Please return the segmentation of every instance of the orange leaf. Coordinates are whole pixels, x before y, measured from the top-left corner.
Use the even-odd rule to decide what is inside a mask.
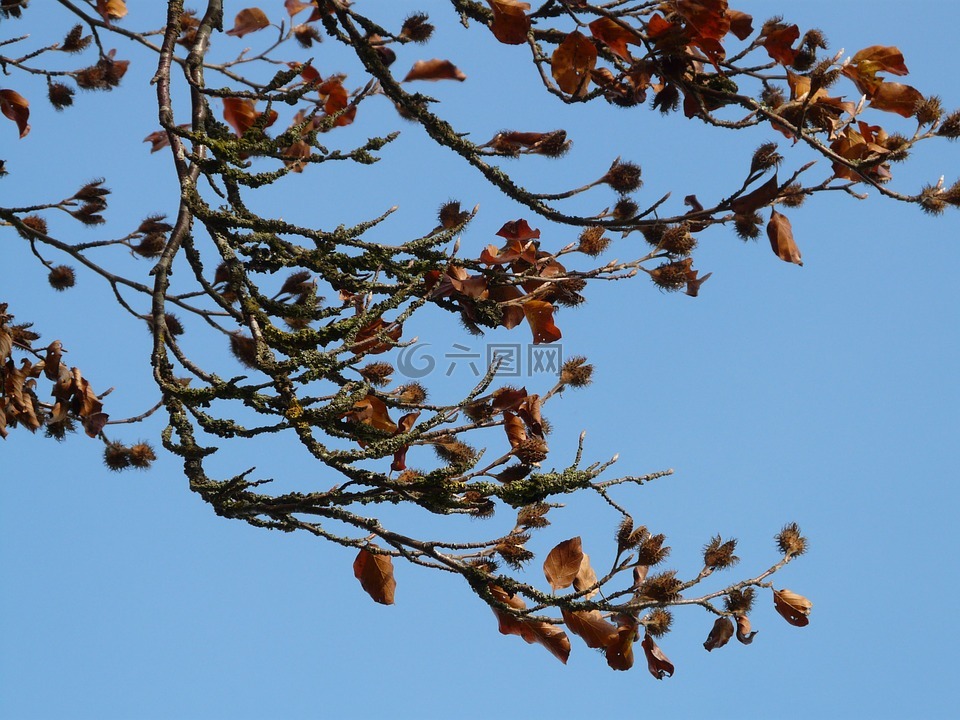
[[[888,72],[894,75],[902,76],[908,74],[908,70],[905,65],[903,56],[897,47],[892,47],[875,45],[858,51],[851,59],[851,63],[857,65],[859,73],[870,76],[879,71]]]
[[[527,439],[525,427],[521,419],[515,414],[508,411],[504,411],[504,421],[503,425],[512,448],[516,448]]]
[[[600,17],[589,24],[592,36],[602,42],[617,56],[629,62],[633,60],[627,48],[627,44],[642,45],[642,40],[634,30],[608,17]]]
[[[270,24],[267,15],[260,9],[255,7],[241,10],[236,16],[234,27],[225,34],[242,38],[247,34],[263,29]]]
[[[773,589],[775,609],[789,624],[799,627],[803,627],[809,624],[808,616],[813,604],[805,597],[786,589],[778,591]]]
[[[791,262],[801,266],[803,265],[800,252],[794,240],[791,225],[787,217],[772,209],[770,219],[767,225],[767,234],[774,252],[778,257],[787,262]]]
[[[494,18],[490,28],[497,40],[504,44],[517,45],[525,43],[531,25],[530,20],[523,11],[530,10],[530,4],[516,0],[487,0],[493,11]]]
[[[553,320],[554,307],[551,303],[540,300],[528,300],[522,304],[523,311],[532,331],[534,344],[551,343],[558,340],[563,336]]]
[[[566,664],[570,650],[570,642],[566,634],[556,625],[540,621],[518,618],[500,608],[492,607],[498,620],[500,633],[506,635],[517,635],[521,637],[528,643],[538,643],[542,645],[562,662]],[[490,585],[489,588],[494,598],[514,609],[525,609],[525,601],[515,595],[510,595],[497,585]]]
[[[525,219],[519,219],[514,221],[510,221],[504,224],[496,234],[496,235],[504,238],[510,240],[524,241],[534,239],[539,239],[541,235],[539,229],[531,229]]]
[[[397,425],[390,419],[386,404],[374,395],[368,395],[354,404],[352,409],[343,416],[355,422],[360,422],[371,426],[379,430],[392,434],[397,432]]]
[[[386,605],[393,605],[396,583],[393,574],[393,565],[391,556],[380,554],[375,554],[363,547],[359,552],[353,564],[354,574],[363,588],[375,602]]]
[[[729,617],[718,617],[706,640],[703,645],[708,652],[726,645],[734,633],[734,628],[733,623]]]
[[[26,137],[30,130],[30,125],[28,124],[29,114],[29,103],[25,98],[15,91],[6,89],[0,90],[0,111],[3,115],[16,123],[20,134],[20,138]]]
[[[672,677],[674,673],[674,666],[668,659],[657,645],[649,634],[645,634],[644,640],[641,643],[645,653],[648,664],[648,668],[650,672],[656,679],[661,680],[665,676]]]
[[[590,80],[590,74],[596,65],[597,57],[597,48],[586,36],[575,30],[567,36],[554,52],[551,59],[552,74],[559,87],[563,92],[577,97],[581,97],[586,94]]]
[[[676,0],[675,5],[677,11],[685,20],[688,26],[698,37],[717,41],[723,38],[730,30],[730,18],[726,15],[727,4],[726,0]]]
[[[608,666],[615,670],[624,671],[631,669],[634,662],[633,648],[638,625],[635,619],[627,615],[621,615],[618,620],[617,635],[606,647],[605,654]]]
[[[606,648],[617,641],[618,637],[617,627],[605,619],[598,610],[584,611],[572,611],[565,609],[561,609],[561,614],[568,629],[577,636],[581,637],[589,648]]]
[[[126,5],[125,0],[97,0],[96,7],[97,11],[105,21],[118,20],[123,18],[128,12]]]
[[[560,543],[550,551],[543,564],[543,568],[546,579],[554,590],[565,588],[571,585],[579,573],[583,557],[581,538],[577,536]]]
[[[904,117],[910,117],[914,114],[917,104],[924,100],[922,94],[910,85],[890,82],[882,82],[869,98],[870,107],[876,109],[895,113]]]
[[[294,16],[303,10],[312,7],[316,7],[315,3],[311,2],[302,2],[299,0],[285,0],[284,5],[288,13],[291,17]]]
[[[739,11],[727,9],[726,14],[730,22],[730,30],[738,39],[742,41],[746,39],[753,33],[752,18],[749,14]]]
[[[402,82],[407,82],[415,80],[435,81],[449,79],[460,81],[464,81],[467,76],[448,60],[436,59],[430,60],[422,60],[415,62],[411,69]]]
[[[257,122],[262,113],[256,111],[254,101],[250,99],[229,97],[223,98],[225,121],[232,126],[238,136],[243,136],[245,132]],[[272,110],[266,126],[272,125],[277,116],[277,112]]]
[[[579,593],[593,587],[584,597],[588,599],[599,593],[599,589],[596,585],[598,580],[597,576],[590,563],[588,554],[583,553],[583,558],[577,575],[574,579],[573,584],[574,589]]]
[[[764,38],[763,45],[772,59],[784,66],[792,65],[799,51],[792,48],[792,43],[799,38],[799,29],[797,25],[791,25],[786,27],[777,28],[768,32]]]

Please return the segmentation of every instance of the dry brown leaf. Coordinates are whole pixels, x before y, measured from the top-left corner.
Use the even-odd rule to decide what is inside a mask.
[[[591,648],[606,648],[618,640],[618,628],[605,619],[598,610],[584,611],[572,611],[561,608],[561,614],[568,629],[574,634],[578,636]]]
[[[15,91],[8,89],[2,89],[0,92],[0,111],[6,117],[15,122],[18,128],[20,138],[26,137],[30,130],[30,125],[28,124],[29,114],[29,102],[21,95]]]
[[[727,9],[726,14],[730,22],[730,31],[741,41],[745,40],[753,33],[752,18],[749,14],[740,11]]]
[[[396,584],[393,574],[393,567],[392,558],[387,555],[374,553],[363,547],[359,552],[353,564],[354,574],[363,588],[375,602],[387,605],[393,604]]]
[[[508,411],[504,411],[504,421],[503,425],[512,448],[516,448],[527,439],[524,423],[517,415]]]
[[[634,663],[633,645],[636,639],[638,624],[635,618],[627,615],[618,615],[617,637],[606,646],[605,655],[608,666],[614,670],[623,671],[629,670]]]
[[[581,538],[577,536],[560,543],[550,551],[543,564],[543,569],[547,580],[553,589],[556,590],[568,587],[572,584],[579,573],[583,557]]]
[[[758,631],[751,631],[751,624],[749,618],[745,615],[736,615],[736,634],[738,641],[744,644],[751,644]]]
[[[771,58],[785,67],[793,64],[799,51],[792,48],[792,44],[800,37],[798,25],[791,25],[781,28],[773,29],[766,34],[762,43]]]
[[[128,11],[125,0],[97,0],[96,7],[97,12],[105,21],[118,20],[126,16]]]
[[[418,80],[434,81],[450,79],[460,81],[464,81],[467,76],[448,60],[436,59],[430,60],[422,60],[415,62],[411,69],[404,78],[403,82]]]
[[[809,614],[812,608],[812,602],[803,596],[786,589],[778,591],[773,590],[775,608],[780,615],[792,625],[799,627],[803,627],[809,624]]]
[[[516,0],[487,0],[493,11],[494,18],[490,28],[494,35],[501,43],[513,45],[525,44],[531,24],[529,17],[524,13],[531,8],[529,3]]]
[[[659,680],[663,679],[665,676],[672,677],[674,673],[674,667],[653,639],[647,632],[641,644],[644,650],[648,664],[648,669],[653,677]]]
[[[703,643],[704,647],[708,652],[714,649],[722,647],[730,640],[734,633],[734,627],[733,623],[729,617],[718,617],[715,622],[708,636],[707,640]]]
[[[589,554],[583,553],[583,557],[581,563],[580,568],[573,582],[574,591],[581,592],[589,588],[594,588],[583,596],[587,599],[593,598],[600,590],[596,586],[598,579],[596,574],[590,563]]]
[[[592,41],[578,31],[574,31],[567,36],[554,52],[551,59],[552,75],[557,84],[562,91],[576,97],[581,97],[587,93],[592,71],[596,65],[597,57],[597,50]]]
[[[600,17],[589,24],[592,36],[607,46],[614,54],[628,62],[632,62],[633,59],[626,45],[642,46],[643,40],[633,29],[626,26],[609,17]]]
[[[234,27],[226,32],[227,35],[242,37],[249,33],[257,31],[269,26],[270,22],[264,11],[256,7],[241,10],[235,17]]]
[[[551,303],[541,300],[527,300],[522,305],[523,312],[531,328],[534,344],[551,343],[558,340],[563,336],[553,320],[554,307]]]
[[[569,639],[564,631],[556,625],[540,621],[518,618],[500,608],[492,607],[498,621],[500,634],[521,636],[528,644],[538,643],[542,645],[563,663],[566,664],[570,651],[570,644]],[[523,600],[515,595],[511,595],[498,586],[490,584],[489,588],[494,598],[514,609],[524,609],[526,606]]]
[[[803,265],[800,252],[794,240],[791,225],[787,217],[773,209],[767,227],[767,234],[774,252],[778,257],[787,262],[791,262],[801,266]]]
[[[904,117],[911,117],[914,113],[917,105],[924,100],[923,95],[912,86],[900,83],[882,82],[869,97],[869,106],[874,109],[896,113]]]
[[[733,200],[730,204],[731,208],[735,214],[742,215],[749,215],[768,204],[776,198],[779,188],[778,178],[776,173],[764,183],[749,193]]]

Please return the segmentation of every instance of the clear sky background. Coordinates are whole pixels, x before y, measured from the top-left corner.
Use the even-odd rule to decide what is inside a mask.
[[[77,435],[60,445],[16,430],[0,446],[0,712],[3,718],[176,718],[803,717],[949,717],[955,712],[958,577],[953,545],[957,506],[960,333],[958,214],[933,219],[912,206],[830,193],[789,212],[805,264],[802,269],[776,259],[765,240],[745,244],[723,228],[703,233],[696,266],[714,273],[698,298],[663,294],[644,278],[590,287],[586,306],[558,314],[564,354],[586,354],[596,367],[595,385],[550,404],[547,414],[555,426],[550,463],[563,466],[584,428],[587,456],[603,461],[619,451],[622,475],[674,468],[675,476],[616,495],[650,530],[666,533],[682,577],[697,573],[702,545],[714,534],[739,537],[741,564],[712,585],[758,573],[777,559],[772,535],[795,520],[810,539],[810,551],[776,577],[776,583],[809,597],[815,603],[808,628],[789,627],[763,591],[751,616],[757,639],[708,653],[701,647],[713,620],[697,609],[676,611],[675,629],[659,643],[676,667],[675,677],[657,683],[641,660],[628,673],[616,673],[576,639],[566,667],[540,648],[498,633],[494,615],[456,579],[398,563],[396,605],[373,604],[352,576],[353,552],[298,535],[271,533],[217,517],[188,487],[174,458],[163,456],[149,472],[113,474],[101,466],[101,444]],[[424,57],[450,58],[467,74],[467,81],[423,87],[441,100],[440,113],[482,141],[500,130],[567,130],[575,145],[560,162],[536,157],[509,165],[534,191],[557,192],[601,176],[617,154],[644,167],[640,205],[673,191],[669,213],[691,192],[707,203],[739,181],[755,146],[778,140],[790,171],[811,157],[767,128],[727,133],[641,108],[567,107],[541,90],[524,48],[499,45],[485,30],[464,31],[444,2],[398,3],[360,0],[357,6],[394,27],[413,9],[426,9],[440,29],[431,45],[398,48],[397,72]],[[113,191],[105,229],[52,220],[53,231],[88,240],[123,234],[151,212],[175,213],[177,195],[168,155],[150,153],[141,139],[157,127],[151,87],[155,61],[120,39],[108,40],[132,66],[118,91],[78,94],[75,106],[58,115],[45,106],[42,83],[15,75],[0,82],[31,98],[33,132],[20,142],[11,123],[0,123],[0,153],[12,175],[0,181],[4,206],[65,197],[91,177],[104,176]],[[452,197],[481,210],[462,238],[464,253],[478,254],[505,221],[526,217],[554,250],[574,240],[577,231],[545,224],[495,193],[448,151],[432,150],[417,127],[398,120],[383,97],[362,105],[357,123],[328,136],[333,148],[397,127],[405,133],[376,169],[317,167],[266,194],[265,209],[327,229],[401,207],[377,237],[398,242],[433,227],[435,207]],[[97,389],[114,385],[108,410],[116,417],[137,414],[157,401],[148,370],[149,336],[135,320],[113,309],[109,287],[85,273],[70,293],[55,294],[22,239],[0,232],[0,297],[22,321],[34,321],[47,342],[58,337]],[[822,27],[835,51],[896,44],[912,73],[904,81],[941,96],[949,111],[960,106],[952,56],[960,7],[949,2],[732,2],[760,21],[778,12],[802,28]],[[546,550],[577,533],[597,565],[609,562],[616,517],[593,497],[573,501],[535,541],[534,579]],[[333,484],[294,449],[235,446],[224,460],[225,473],[263,464],[263,472],[311,488]],[[960,175],[960,145],[941,140],[894,168],[894,187],[913,193],[924,183]],[[527,342],[525,329],[469,339],[448,318],[434,316],[417,331],[442,354],[459,341],[482,353],[484,342]],[[36,2],[20,22],[2,21],[2,36],[62,37],[72,23],[63,13]],[[329,40],[312,51],[321,74],[345,70],[362,86],[356,66]],[[133,3],[125,26],[159,26],[163,3]],[[439,397],[459,391],[474,379],[460,366],[448,379],[433,377]],[[616,198],[597,188],[575,207],[598,210]],[[635,257],[641,239],[630,235],[604,257]],[[120,251],[109,261],[145,277],[150,263],[129,261]],[[119,435],[157,440],[160,419]],[[873,112],[874,121],[912,133],[913,123]],[[264,0],[260,6],[279,19],[281,0]],[[225,44],[258,47],[267,35]],[[856,100],[853,85],[842,80],[837,92]],[[548,388],[548,381],[531,377],[527,389]]]

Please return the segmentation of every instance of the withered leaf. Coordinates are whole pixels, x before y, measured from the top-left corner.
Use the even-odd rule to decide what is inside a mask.
[[[583,596],[588,599],[599,593],[599,587],[593,587],[597,584],[598,578],[590,563],[589,556],[587,553],[583,553],[583,557],[581,563],[580,568],[573,582],[573,587],[577,592],[581,592],[589,588],[594,588]]]
[[[799,51],[792,48],[792,44],[800,37],[799,29],[797,24],[770,30],[764,38],[763,45],[771,58],[785,67],[793,64]]]
[[[597,57],[597,50],[592,41],[578,31],[574,31],[567,36],[554,52],[551,59],[552,76],[562,91],[573,96],[580,97],[586,94],[590,80],[590,74],[596,65]]]
[[[503,425],[512,448],[516,448],[527,439],[527,435],[523,421],[514,413],[508,411],[504,411],[504,421]]]
[[[618,616],[617,636],[606,646],[605,655],[608,666],[614,670],[623,671],[629,670],[634,663],[633,645],[636,639],[638,623],[635,618],[627,615]]]
[[[566,664],[570,651],[570,642],[565,632],[556,625],[540,621],[518,618],[500,608],[492,607],[498,621],[500,634],[521,636],[528,644],[538,643],[542,645],[563,663]],[[512,608],[523,610],[526,606],[524,601],[515,595],[511,595],[498,586],[490,584],[489,588],[494,598]]]
[[[771,213],[771,217],[767,225],[767,234],[775,254],[783,260],[802,266],[801,254],[794,240],[791,225],[788,218],[774,209]]]
[[[522,305],[524,314],[531,328],[534,344],[551,343],[559,340],[562,336],[561,332],[554,322],[553,317],[554,307],[551,303],[540,300],[527,300]]]
[[[416,61],[403,80],[405,82],[416,80],[434,81],[450,79],[463,82],[467,76],[451,62],[447,60],[437,59]]]
[[[903,56],[897,47],[874,45],[858,51],[851,59],[851,64],[856,65],[860,74],[865,75],[872,75],[879,71],[886,72],[900,76],[908,74],[908,70],[904,62]]]
[[[644,650],[648,664],[648,669],[653,677],[659,680],[663,679],[665,676],[672,677],[674,673],[674,667],[650,635],[646,633],[644,639],[641,644]]]
[[[598,610],[584,611],[572,611],[565,609],[561,609],[561,614],[568,629],[583,640],[589,648],[606,648],[618,640],[618,628],[604,618]]]
[[[753,33],[752,16],[746,13],[735,10],[727,9],[726,14],[730,22],[730,31],[741,41],[745,40]]]
[[[751,623],[749,619],[746,615],[736,615],[736,634],[738,641],[744,644],[751,644],[758,631],[751,631]]]
[[[354,574],[363,588],[375,602],[387,605],[393,604],[396,584],[393,573],[393,567],[392,558],[387,555],[373,553],[366,548],[361,548],[353,564]]]
[[[9,119],[15,122],[19,131],[19,137],[23,138],[30,132],[30,126],[28,123],[29,115],[29,102],[20,94],[13,90],[3,88],[0,92],[0,112]]]
[[[924,100],[923,95],[912,86],[900,83],[882,82],[869,97],[869,104],[871,108],[895,113],[904,117],[910,117],[914,114],[917,104]]]
[[[262,114],[256,110],[254,100],[243,98],[228,97],[223,99],[224,109],[224,119],[234,130],[238,136],[243,136],[246,131],[256,123]],[[271,110],[264,126],[271,126],[277,117],[276,110]]]
[[[560,543],[550,551],[543,564],[543,568],[546,579],[554,590],[568,587],[573,583],[579,572],[584,555],[582,549],[581,538],[577,536]]]
[[[812,603],[805,597],[786,589],[778,591],[773,589],[775,609],[789,624],[799,627],[803,627],[809,624],[809,614],[812,608]]]
[[[718,617],[715,622],[708,636],[707,640],[703,643],[704,647],[708,652],[714,649],[722,647],[730,640],[734,633],[734,626],[729,617]]]
[[[257,31],[269,26],[269,20],[264,11],[256,7],[241,10],[235,17],[234,27],[226,32],[227,35],[242,37],[249,33]]]
[[[530,27],[530,18],[523,12],[531,8],[529,3],[516,0],[487,0],[493,11],[494,18],[490,28],[497,40],[504,44],[517,45],[525,43]]]
[[[627,47],[628,44],[642,46],[642,40],[635,30],[609,17],[600,17],[589,24],[592,36],[607,46],[614,54],[628,62],[632,62],[632,58]]]
[[[731,208],[735,214],[742,215],[749,215],[773,201],[777,196],[779,186],[777,174],[776,173],[764,183],[749,193],[733,200],[730,204]]]

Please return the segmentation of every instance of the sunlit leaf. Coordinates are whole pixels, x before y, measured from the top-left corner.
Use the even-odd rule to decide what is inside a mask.
[[[270,22],[264,11],[255,7],[242,10],[235,16],[234,27],[226,32],[227,35],[242,37],[249,33],[257,31],[269,26]]]
[[[362,547],[353,563],[354,575],[359,580],[362,587],[374,601],[381,604],[390,605],[394,603],[396,583],[394,578],[392,558],[388,555],[376,554]]]
[[[787,217],[773,209],[767,227],[767,234],[775,254],[783,260],[802,266],[801,254],[794,240],[791,225]]]
[[[592,41],[578,31],[574,31],[567,36],[554,52],[551,59],[552,76],[562,91],[576,97],[580,97],[586,94],[590,80],[590,74],[596,65],[597,57],[597,50]]]
[[[19,131],[19,137],[23,138],[30,132],[30,126],[28,123],[29,115],[29,102],[21,95],[15,91],[8,89],[2,89],[0,92],[0,112],[9,119],[15,122]]]
[[[416,80],[434,81],[452,79],[450,80],[464,81],[467,76],[451,62],[447,60],[437,59],[416,61],[403,80],[405,82]]]
[[[578,575],[583,557],[581,538],[578,536],[562,542],[557,545],[550,551],[543,564],[543,568],[546,579],[554,590],[565,588],[570,586]]]
[[[505,44],[516,45],[525,43],[530,27],[530,18],[524,13],[531,8],[529,3],[516,0],[488,0],[494,15],[493,21],[490,28],[497,40]]]

